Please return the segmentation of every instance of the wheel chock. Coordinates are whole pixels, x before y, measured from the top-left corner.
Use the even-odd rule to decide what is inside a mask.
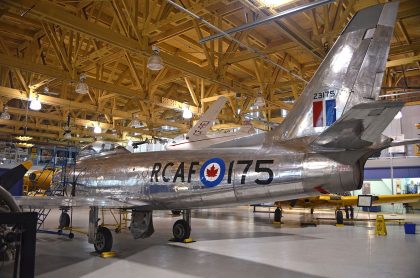
[[[184,240],[183,239],[183,243],[190,243],[194,242],[192,238],[190,237],[188,238]]]
[[[344,224],[335,224],[336,227],[344,227]]]
[[[272,224],[275,225],[281,225],[282,223],[277,221],[273,221]]]
[[[115,251],[111,251],[107,252],[103,252],[99,255],[103,258],[107,258],[114,257],[117,255]]]

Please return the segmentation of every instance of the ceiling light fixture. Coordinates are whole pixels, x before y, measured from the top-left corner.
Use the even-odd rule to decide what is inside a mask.
[[[258,0],[263,6],[273,8],[279,7],[279,6],[287,4],[293,1],[294,0]]]
[[[134,116],[131,123],[131,127],[135,128],[139,128],[143,127],[143,125],[139,120],[137,115],[135,116]]]
[[[89,92],[89,88],[85,81],[86,81],[86,77],[85,73],[81,73],[79,79],[80,80],[77,84],[75,88],[75,92],[79,94],[87,94]]]
[[[29,108],[32,110],[38,111],[39,110],[42,108],[41,102],[39,100],[39,96],[40,95],[36,94],[35,99],[31,100]]]
[[[30,136],[22,135],[24,136],[18,136],[14,138],[19,139],[17,140],[21,141],[25,142],[34,139]]]
[[[29,143],[25,143],[19,142],[21,143],[16,143],[17,148],[18,147],[25,148],[29,148],[34,146],[33,144]]]
[[[4,106],[4,108],[2,114],[1,112],[0,119],[5,120],[9,120],[11,116],[10,115],[8,112],[8,106]]]
[[[94,129],[94,133],[97,134],[101,133],[102,131],[101,127],[100,127],[98,123],[97,125],[95,125]]]
[[[64,139],[71,139],[72,138],[71,131],[70,130],[66,130],[64,133]]]
[[[28,113],[28,109],[30,105],[29,106],[27,101],[26,106],[25,123],[23,136],[20,136],[14,137],[20,141],[28,141],[32,139],[34,139],[30,136],[27,136],[27,125]],[[32,106],[32,101],[31,104]]]
[[[162,69],[164,67],[162,59],[159,54],[159,49],[157,46],[153,45],[152,48],[152,54],[149,58],[147,64],[147,68],[153,71],[158,71]]]
[[[184,106],[182,117],[185,119],[191,119],[193,115],[188,106],[186,106],[185,108]]]
[[[260,91],[257,95],[256,100],[255,98],[254,106],[258,107],[262,107],[265,106],[266,103],[261,92]]]

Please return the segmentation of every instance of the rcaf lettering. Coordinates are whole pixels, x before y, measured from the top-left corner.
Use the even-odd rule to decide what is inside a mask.
[[[180,162],[180,163],[172,179],[168,173],[175,164],[172,162],[168,162],[162,167],[162,163],[155,163],[152,168],[150,179],[150,182],[159,182],[159,175],[161,175],[163,182],[185,182],[185,162]],[[265,179],[255,179],[254,182],[260,185],[265,185],[269,184],[273,181],[274,175],[272,169],[267,166],[275,162],[272,160],[256,160],[254,169],[255,173],[265,173],[268,177]],[[238,165],[244,165],[241,176],[240,184],[245,184],[247,180],[247,175],[252,166],[254,162],[253,160],[240,160],[235,162]],[[188,183],[191,183],[193,175],[198,174],[197,167],[201,164],[197,161],[192,161],[189,166],[187,180]],[[235,161],[230,161],[227,171],[227,184],[231,184]]]
[[[170,179],[166,177],[166,171],[168,167],[172,167],[174,164],[171,162],[170,162],[166,164],[163,169],[162,174],[162,178],[164,182],[169,182]]]
[[[314,100],[318,100],[326,98],[335,98],[336,96],[336,90],[327,90],[322,92],[316,93],[314,93],[313,98]]]
[[[162,166],[162,164],[160,163],[155,163],[153,167],[151,175],[150,182],[153,182],[153,178],[155,177],[155,182],[158,182],[158,174]]]
[[[181,162],[174,176],[173,181],[174,182],[176,182],[178,177],[180,177],[182,182],[184,182],[184,162]]]
[[[191,162],[188,174],[188,183],[192,182],[191,181],[192,175],[196,173],[196,170],[193,169],[194,166],[198,166],[199,164],[199,162],[194,161],[192,162]]]

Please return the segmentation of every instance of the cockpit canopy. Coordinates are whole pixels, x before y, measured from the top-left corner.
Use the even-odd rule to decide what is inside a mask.
[[[113,142],[101,141],[96,141],[82,148],[78,155],[77,160],[81,160],[98,156],[105,156],[105,155],[121,153],[121,154],[126,153],[130,153],[129,151],[122,146],[117,143]]]

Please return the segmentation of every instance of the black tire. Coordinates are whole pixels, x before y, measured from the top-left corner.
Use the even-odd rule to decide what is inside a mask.
[[[70,226],[70,217],[68,213],[64,212],[62,212],[59,218],[59,229],[61,229],[66,228]]]
[[[282,210],[280,208],[276,208],[275,212],[274,213],[274,221],[277,222],[281,222],[282,214]]]
[[[342,224],[344,223],[343,218],[343,212],[341,210],[337,210],[336,213],[336,218],[337,224]]]
[[[74,237],[74,233],[69,233],[68,237],[70,238],[68,239],[73,239]]]
[[[190,226],[185,220],[181,219],[175,222],[173,226],[173,232],[174,240],[181,242],[190,237],[191,230]]]
[[[181,215],[181,212],[183,211],[179,210],[171,210],[172,215],[177,216]]]
[[[96,252],[100,254],[100,253],[107,252],[111,251],[113,243],[113,238],[111,232],[108,228],[104,227],[98,227],[96,234],[94,246]]]

